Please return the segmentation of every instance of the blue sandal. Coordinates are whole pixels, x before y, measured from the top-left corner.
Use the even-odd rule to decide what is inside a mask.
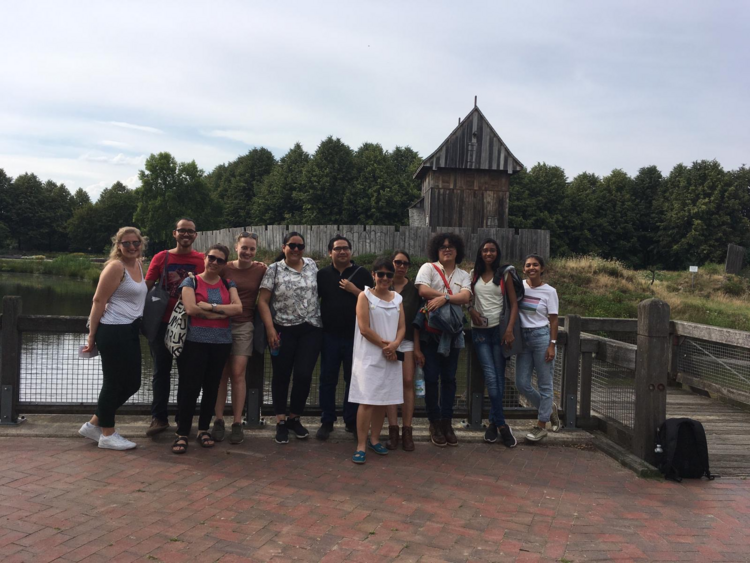
[[[372,444],[370,440],[368,438],[367,444],[369,448],[379,455],[386,455],[389,453],[386,447],[383,446],[382,443]]]
[[[365,464],[366,452],[360,450],[355,452],[355,453],[352,457],[352,462],[356,464]]]

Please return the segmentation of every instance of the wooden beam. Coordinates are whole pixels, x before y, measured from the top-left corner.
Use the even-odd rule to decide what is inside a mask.
[[[672,321],[671,324],[673,332],[679,336],[689,337],[716,342],[744,348],[750,348],[750,332],[749,332],[681,321]]]
[[[602,318],[594,317],[584,317],[582,320],[582,331],[587,332],[630,332],[635,333],[637,329],[637,319]]]
[[[87,317],[73,316],[57,316],[35,315],[21,315],[18,320],[18,326],[20,331],[25,332],[40,332],[63,333],[89,333],[86,327]]]
[[[670,308],[668,304],[657,299],[647,299],[638,305],[638,316],[637,357],[635,375],[635,400],[633,446],[633,454],[655,466],[656,462],[655,448],[657,431],[666,418],[670,343]]]
[[[586,340],[597,342],[596,359],[608,362],[621,367],[631,370],[635,370],[636,364],[637,346],[611,339],[592,335],[586,335]],[[588,350],[590,345],[586,345]]]

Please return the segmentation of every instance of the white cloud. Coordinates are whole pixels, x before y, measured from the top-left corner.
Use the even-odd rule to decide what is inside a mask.
[[[103,146],[118,148],[129,148],[130,144],[129,146],[127,143],[117,141],[107,140],[103,140],[98,143]]]
[[[151,133],[155,133],[162,134],[163,132],[162,130],[152,127],[134,124],[123,122],[110,121],[105,123],[111,125],[122,128],[129,129]]]
[[[145,163],[146,155],[142,155],[131,157],[125,155],[121,153],[114,156],[85,154],[81,155],[80,159],[95,162],[102,162],[111,164],[133,166],[141,166]]]

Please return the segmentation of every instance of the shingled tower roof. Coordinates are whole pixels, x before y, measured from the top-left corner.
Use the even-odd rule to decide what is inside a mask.
[[[510,174],[520,171],[524,168],[523,164],[516,159],[486,118],[476,105],[451,133],[448,137],[431,155],[426,158],[413,177],[420,179],[431,169],[436,170],[440,168],[467,169],[504,171]]]

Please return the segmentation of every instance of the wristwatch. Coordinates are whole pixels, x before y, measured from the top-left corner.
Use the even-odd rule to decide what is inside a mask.
[[[557,340],[552,340],[551,338],[550,343],[552,344],[556,344]]]
[[[444,293],[444,296],[445,300],[449,302],[450,300],[450,295],[446,293],[445,295]]]
[[[216,303],[212,303],[211,305],[212,307],[212,311],[215,311],[216,309],[216,305],[217,307]]]

